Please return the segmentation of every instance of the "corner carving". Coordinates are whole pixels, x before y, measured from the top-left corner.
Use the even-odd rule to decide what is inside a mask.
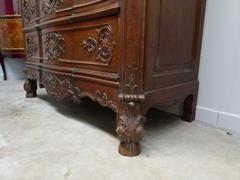
[[[36,42],[35,42],[33,37],[27,37],[26,42],[27,51],[27,55],[30,57],[33,57],[36,52],[38,48],[38,46]]]
[[[23,13],[25,22],[29,22],[32,18],[33,15],[35,11],[35,6],[34,8],[33,0],[24,0],[23,3],[23,8],[24,6],[23,11]]]
[[[88,37],[88,39],[84,40],[83,40],[82,44],[83,48],[87,50],[90,54],[94,54],[95,55],[97,60],[105,64],[110,64],[112,60],[113,54],[113,50],[115,47],[115,41],[113,40],[112,29],[110,25],[108,25],[96,30],[96,35]]]
[[[64,0],[43,0],[43,2],[42,9],[46,16],[47,15],[57,12],[56,11],[59,7],[60,4],[64,2]]]
[[[57,60],[61,55],[65,53],[64,44],[64,40],[63,36],[59,33],[51,32],[52,33],[48,33],[44,42],[45,50],[45,51],[47,55],[48,59],[55,60]]]
[[[135,103],[141,102],[145,100],[145,95],[138,95],[138,91],[139,85],[137,83],[137,79],[136,79],[138,71],[138,69],[136,65],[128,65],[127,68],[127,75],[126,80],[125,89],[124,93],[119,95],[120,100],[129,104],[127,105],[130,106],[134,107],[137,104]]]
[[[120,105],[120,111],[119,115],[117,119],[117,127],[116,132],[121,142],[130,144],[131,143],[138,143],[143,138],[144,134],[144,128],[145,118],[143,114],[143,104],[145,99],[145,95],[143,94],[138,94],[139,85],[137,83],[137,77],[138,69],[136,65],[128,65],[127,68],[125,89],[123,93],[119,95]]]

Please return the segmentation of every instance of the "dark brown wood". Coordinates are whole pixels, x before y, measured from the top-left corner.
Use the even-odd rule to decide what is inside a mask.
[[[26,62],[28,80],[26,84],[30,93],[35,92],[35,79],[39,80],[39,84],[46,89],[49,95],[57,100],[70,100],[78,104],[83,97],[88,97],[102,105],[110,108],[116,112],[117,116],[116,120],[117,124],[116,133],[120,141],[119,153],[125,156],[137,156],[141,151],[139,142],[143,139],[144,131],[145,115],[149,109],[157,105],[170,106],[179,103],[183,103],[183,119],[190,122],[194,120],[198,88],[198,83],[197,79],[203,26],[205,4],[205,0],[127,0],[56,0],[52,1],[38,0],[25,0],[21,3],[24,17],[24,26],[27,61]]]
[[[6,80],[7,80],[7,76],[5,66],[4,60],[4,56],[0,53],[0,63],[2,68],[3,74],[3,79]]]
[[[31,80],[29,79],[25,81],[24,85],[24,89],[26,92],[26,98],[32,98],[37,96],[37,92],[36,94],[37,88],[37,81],[35,80]]]

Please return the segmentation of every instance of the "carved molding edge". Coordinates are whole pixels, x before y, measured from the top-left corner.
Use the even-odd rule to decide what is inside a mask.
[[[117,107],[112,100],[108,97],[107,93],[103,92],[99,90],[96,90],[95,94],[90,93],[81,91],[80,88],[74,86],[71,78],[69,77],[61,77],[54,74],[44,74],[43,77],[43,83],[50,97],[51,97],[56,100],[61,101],[70,99],[71,100],[75,103],[80,104],[81,100],[81,98],[86,97],[88,97],[94,101],[98,102],[101,106],[108,107],[112,109],[117,112]]]
[[[60,4],[64,2],[64,0],[43,0],[43,2],[42,9],[45,15],[48,15],[56,12],[56,11],[59,7]]]
[[[60,56],[65,53],[64,43],[64,39],[62,35],[59,33],[51,32],[46,35],[46,38],[44,42],[45,50],[45,51],[47,55],[48,59],[55,60],[57,60],[59,56]]]
[[[90,53],[95,55],[97,60],[105,64],[110,64],[112,60],[113,54],[113,50],[115,47],[115,42],[113,39],[112,31],[112,27],[109,25],[96,30],[97,34],[89,37],[87,38],[89,39],[83,40],[82,44],[83,48],[87,50]]]
[[[34,57],[33,56],[36,52],[38,50],[38,46],[36,42],[35,42],[33,37],[27,37],[26,42],[27,51],[27,55],[30,57]]]
[[[23,3],[23,8],[24,6],[23,11],[23,13],[25,22],[29,22],[32,18],[33,15],[35,11],[35,6],[34,8],[33,0],[24,0]]]

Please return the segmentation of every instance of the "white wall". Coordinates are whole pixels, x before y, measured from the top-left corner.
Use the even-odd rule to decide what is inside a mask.
[[[205,22],[202,50],[200,69],[199,77],[200,83],[200,88],[197,112],[197,120],[203,121],[215,126],[235,132],[240,132],[240,0],[207,0],[207,4]]]

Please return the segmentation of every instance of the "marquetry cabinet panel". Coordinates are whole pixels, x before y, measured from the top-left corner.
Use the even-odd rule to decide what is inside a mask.
[[[169,106],[182,103],[183,111],[182,119],[190,122],[194,120],[198,89],[198,70],[202,36],[205,4],[205,0],[94,0],[22,0],[22,11],[24,19],[24,26],[26,53],[27,57],[26,66],[27,79],[23,87],[27,92],[26,97],[36,97],[37,84],[46,89],[49,96],[60,101],[70,100],[76,103],[81,103],[82,98],[87,97],[116,112],[116,134],[120,141],[119,153],[126,156],[137,156],[140,152],[140,142],[143,138],[144,132],[145,115],[149,109],[155,106]]]

